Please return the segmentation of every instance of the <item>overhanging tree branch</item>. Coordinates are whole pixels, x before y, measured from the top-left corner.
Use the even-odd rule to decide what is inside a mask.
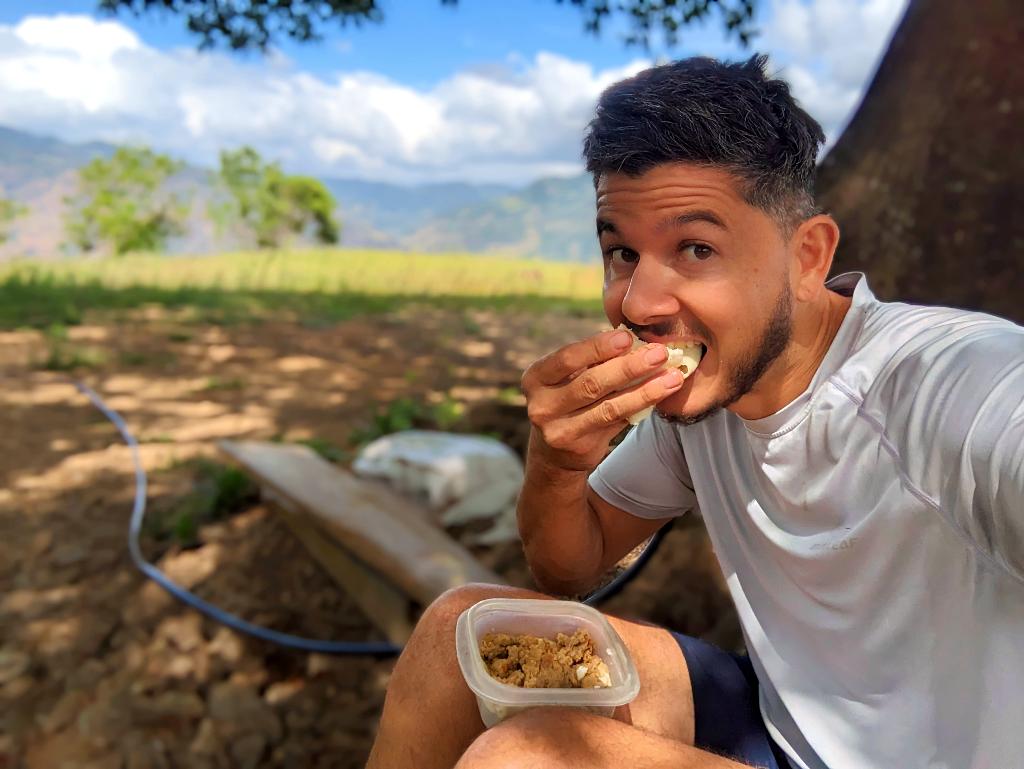
[[[384,16],[377,0],[98,0],[98,10],[113,15],[126,11],[137,16],[159,13],[184,17],[187,30],[198,38],[200,49],[224,47],[237,51],[252,50],[265,51],[275,44],[287,40],[303,43],[322,40],[326,27],[332,24],[342,26],[381,22]],[[755,34],[753,19],[758,0],[574,0],[555,0],[581,9],[584,19],[584,30],[600,35],[603,26],[613,17],[623,17],[629,20],[630,32],[623,38],[626,44],[649,48],[653,37],[658,37],[671,47],[678,43],[681,29],[693,23],[718,16],[727,33],[746,47]],[[458,0],[439,0],[444,5],[456,5]]]
[[[631,30],[625,37],[625,43],[649,49],[653,35],[660,35],[667,46],[672,47],[678,44],[681,30],[695,22],[700,22],[718,16],[728,35],[735,36],[745,48],[757,33],[753,23],[757,0],[621,0],[617,3],[606,0],[555,0],[560,4],[569,4],[580,8],[584,15],[584,27],[589,33],[600,34],[603,25],[614,17],[623,16],[629,19]]]

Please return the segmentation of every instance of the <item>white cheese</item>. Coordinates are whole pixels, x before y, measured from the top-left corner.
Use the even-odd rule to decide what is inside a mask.
[[[661,368],[666,371],[672,368],[679,368],[685,381],[694,372],[699,364],[704,350],[700,344],[694,343],[675,345],[671,343],[667,345],[668,358]],[[654,407],[650,406],[628,417],[630,425],[636,425],[653,413]],[[634,336],[632,350],[643,347],[646,343]],[[618,329],[627,330],[624,325],[620,325]]]

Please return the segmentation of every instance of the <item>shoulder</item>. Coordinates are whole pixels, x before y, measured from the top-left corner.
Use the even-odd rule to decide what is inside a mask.
[[[855,330],[854,339],[830,381],[854,402],[859,412],[884,428],[885,435],[896,447],[918,450],[922,439],[941,435],[957,440],[982,410],[1000,414],[1013,407],[1012,397],[991,397],[998,382],[1014,383],[1024,376],[1024,328],[1009,321],[987,314],[953,308],[878,301],[862,283],[854,300],[852,325]]]
[[[975,394],[1024,363],[1024,328],[1004,319],[981,313],[942,307],[928,307],[897,303],[879,303],[866,315],[862,333],[855,356],[868,361],[870,375],[865,383],[875,401],[912,399],[954,392],[961,396]]]
[[[879,303],[879,309],[864,324],[872,327],[861,347],[877,349],[858,353],[873,363],[863,368],[860,409],[878,423],[911,478],[933,489],[941,486],[943,477],[968,453],[981,457],[996,442],[1007,424],[1016,421],[1021,412],[1024,389],[1024,329],[1007,320],[980,313],[946,308]]]

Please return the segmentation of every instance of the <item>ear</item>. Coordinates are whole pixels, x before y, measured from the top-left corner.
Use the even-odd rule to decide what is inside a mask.
[[[790,238],[790,249],[793,256],[791,272],[795,296],[798,301],[811,301],[823,290],[839,240],[839,228],[833,218],[826,214],[820,214],[803,221]]]

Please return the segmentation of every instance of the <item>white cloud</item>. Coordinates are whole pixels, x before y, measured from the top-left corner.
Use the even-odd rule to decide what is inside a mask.
[[[100,22],[85,16],[28,17],[14,27],[0,26],[0,124],[76,140],[143,143],[198,163],[213,164],[220,149],[249,143],[298,172],[410,182],[446,179],[522,181],[577,168],[581,133],[601,89],[644,66],[642,61],[620,70],[596,72],[588,65],[543,52],[530,61],[458,73],[428,90],[417,90],[374,73],[348,71],[323,80],[298,70],[282,57],[245,62],[220,54],[200,54],[190,50],[159,51],[145,45],[128,29],[113,21]]]
[[[117,21],[98,21],[87,16],[29,16],[14,26],[0,26],[0,123],[73,141],[90,140],[146,144],[199,164],[214,165],[219,150],[249,143],[292,170],[327,176],[345,176],[404,182],[436,180],[521,181],[579,170],[580,139],[599,92],[607,85],[646,66],[642,60],[616,70],[596,71],[588,64],[544,52],[527,61],[518,57],[457,73],[429,89],[416,89],[370,72],[342,71],[324,79],[301,71],[281,55],[250,62],[217,53],[153,49]],[[774,0],[757,47],[770,53],[803,102],[833,136],[856,103],[905,0]]]
[[[28,45],[38,50],[47,50],[57,52],[74,51],[84,59],[99,60],[109,58],[110,54],[122,50],[137,50],[142,47],[141,42],[134,33],[120,24],[112,21],[98,22],[88,17],[62,14],[51,17],[26,17],[16,28],[16,35]]]
[[[773,0],[770,15],[764,23],[757,45],[771,54],[772,62],[782,76],[790,82],[794,93],[804,106],[824,127],[831,143],[837,137],[859,102],[894,30],[909,0]]]

